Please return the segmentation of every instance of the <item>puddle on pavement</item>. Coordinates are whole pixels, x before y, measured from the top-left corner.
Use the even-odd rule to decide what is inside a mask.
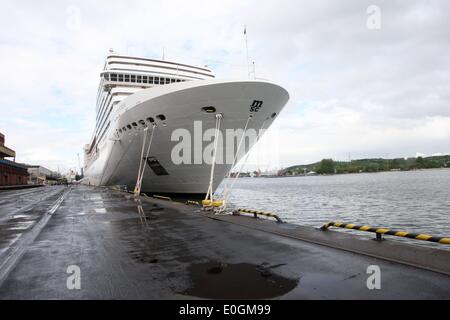
[[[291,279],[275,274],[270,266],[258,265],[246,263],[230,264],[226,264],[218,262],[209,262],[205,263],[193,264],[188,269],[193,286],[186,290],[183,294],[196,297],[216,299],[265,299],[277,297],[287,293],[296,287],[298,283],[298,279]]]
[[[153,256],[154,255],[148,254],[143,250],[132,250],[128,252],[132,258],[134,260],[141,263],[147,263],[154,264],[158,262],[159,260]]]

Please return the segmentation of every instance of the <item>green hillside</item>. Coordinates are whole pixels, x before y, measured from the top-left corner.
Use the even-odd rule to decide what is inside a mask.
[[[345,162],[341,161],[334,161],[331,159],[323,159],[322,161],[310,164],[293,166],[286,168],[281,171],[281,175],[295,175],[304,174],[310,172],[315,172],[318,174],[333,174],[386,171],[399,170],[403,171],[420,169],[435,168],[450,168],[450,155],[445,155],[443,156],[437,156],[410,158],[403,158],[387,159],[379,158],[354,160]]]

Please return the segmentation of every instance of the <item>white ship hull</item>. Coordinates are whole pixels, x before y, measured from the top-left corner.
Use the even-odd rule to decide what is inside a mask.
[[[179,128],[188,129],[194,141],[194,121],[201,121],[203,131],[215,127],[215,116],[201,111],[204,106],[214,106],[217,113],[223,113],[220,129],[225,136],[226,129],[243,129],[250,113],[254,117],[249,121],[248,129],[260,130],[262,125],[267,129],[290,98],[287,91],[279,86],[268,82],[258,81],[221,81],[213,79],[170,84],[155,88],[146,89],[131,95],[120,102],[111,117],[111,124],[103,138],[99,141],[96,159],[87,165],[83,182],[93,185],[120,186],[127,186],[129,190],[133,190],[137,180],[144,136],[148,133],[147,142],[151,133],[144,130],[144,125],[135,126],[130,130],[117,135],[117,130],[135,122],[153,117],[157,126],[154,130],[149,156],[155,158],[168,174],[158,175],[147,163],[140,191],[155,194],[162,193],[204,194],[208,189],[211,165],[202,161],[198,164],[193,163],[195,159],[210,142],[196,143],[192,142],[191,163],[175,164],[172,158],[172,149],[180,142],[171,140],[172,133]],[[224,143],[221,151],[224,156],[223,163],[217,163],[215,167],[213,190],[215,190],[231,168],[231,164],[226,161],[226,153],[233,150],[225,150],[226,144]],[[249,112],[253,100],[264,101],[257,112]],[[164,121],[157,118],[160,113],[166,117]]]

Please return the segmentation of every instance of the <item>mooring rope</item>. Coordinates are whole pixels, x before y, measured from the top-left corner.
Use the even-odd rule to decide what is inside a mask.
[[[145,158],[143,157],[145,146],[146,139],[148,135],[148,126],[145,130],[147,131],[145,136],[144,137],[144,138],[139,165],[138,175],[134,192],[135,196],[140,194],[141,186],[146,167],[145,164],[144,159],[147,160],[152,142],[154,133],[156,126],[154,123],[151,132],[151,134],[148,145]]]
[[[228,185],[229,184],[228,180],[231,176],[232,169],[233,169],[236,163],[242,143],[245,139],[245,137],[248,125],[253,116],[253,115],[250,114],[247,119],[243,130],[243,133],[238,144],[237,151],[236,149],[236,153],[234,156],[232,164],[226,176],[227,180],[225,180],[225,184],[222,195],[223,195],[224,200],[225,199],[228,193],[229,188]],[[223,208],[225,209],[226,204]]]
[[[145,127],[144,129],[145,133],[141,150],[141,154],[139,160],[139,166],[137,178],[136,183],[135,190],[135,192],[138,186],[138,182],[141,174],[143,157],[145,148],[145,145],[148,134],[149,127]]]
[[[231,175],[232,170],[236,163],[237,158],[239,154],[240,149],[243,141],[244,141],[248,125],[250,121],[253,116],[250,114],[247,119],[246,123],[243,130],[243,134],[241,137],[240,141],[239,141],[235,156],[234,156],[232,164],[228,173],[226,177],[230,179]],[[228,181],[226,181],[226,184],[224,190],[225,190],[228,184]]]
[[[239,177],[243,167],[247,162],[251,149],[250,149],[247,153],[245,158],[243,162],[242,162],[236,175],[233,179],[230,187],[228,190],[224,190],[224,205],[222,211],[225,210],[228,202],[229,197],[231,196],[231,192],[235,183]],[[267,119],[265,119],[262,124],[257,136],[256,141],[254,145],[258,142],[262,132]]]
[[[220,133],[220,125],[222,117],[222,114],[218,113],[216,116],[215,133],[214,137],[213,154],[211,165],[210,178],[208,190],[206,195],[205,200],[208,200],[208,196],[212,202],[213,201],[213,197],[212,192],[213,188],[214,172],[216,161],[217,150],[219,133]]]

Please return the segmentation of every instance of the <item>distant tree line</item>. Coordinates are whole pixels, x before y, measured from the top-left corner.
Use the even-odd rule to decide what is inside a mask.
[[[370,172],[393,171],[403,171],[433,168],[450,168],[450,155],[446,155],[444,156],[437,156],[410,158],[405,158],[385,159],[379,158],[354,160],[345,162],[343,161],[335,161],[331,159],[324,159],[319,162],[306,165],[297,165],[281,170],[280,175],[299,175],[314,172],[318,174],[338,174],[351,173]]]

